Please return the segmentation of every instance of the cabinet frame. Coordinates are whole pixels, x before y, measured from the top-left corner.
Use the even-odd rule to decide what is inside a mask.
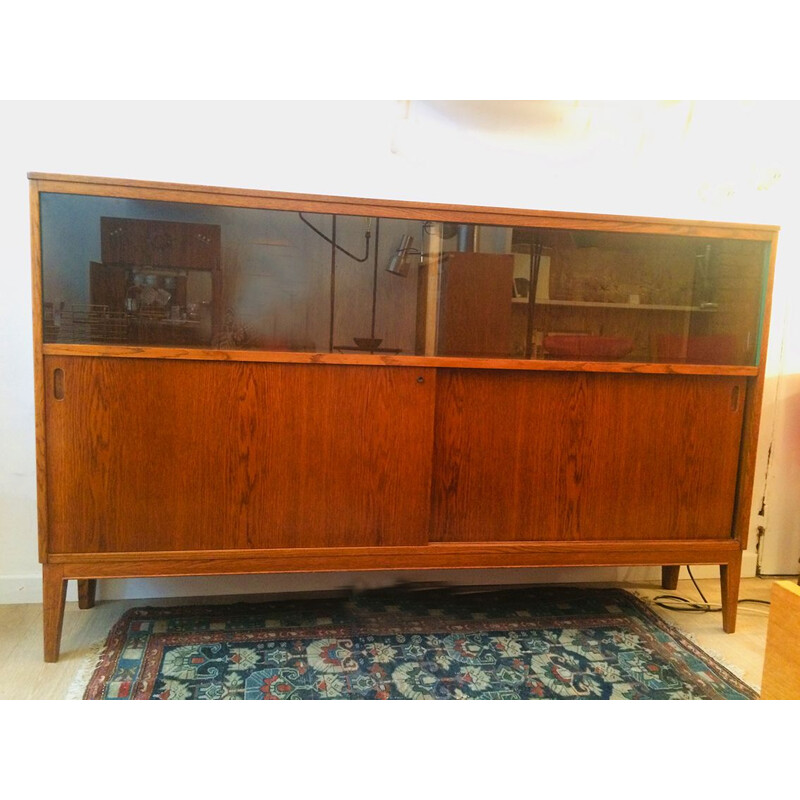
[[[734,632],[742,552],[747,545],[767,347],[767,337],[778,229],[774,226],[539,211],[319,196],[138,181],[30,173],[30,188],[39,555],[43,568],[45,661],[57,661],[67,580],[78,580],[81,607],[93,606],[96,579],[261,573],[372,570],[661,565],[664,586],[674,586],[681,564],[716,564],[720,566],[724,631]],[[741,442],[730,538],[681,540],[526,541],[450,543],[434,542],[413,546],[277,548],[272,549],[67,553],[52,552],[49,535],[44,361],[51,356],[98,358],[185,360],[214,362],[294,363],[313,371],[317,365],[359,365],[382,369],[400,367],[525,371],[534,381],[538,372],[568,372],[727,376],[743,378],[745,385]],[[445,357],[358,353],[304,353],[115,345],[45,344],[43,339],[41,242],[39,194],[46,192],[361,216],[390,216],[411,219],[491,225],[548,227],[571,231],[599,231],[668,234],[708,239],[721,238],[766,242],[770,248],[767,281],[760,301],[763,312],[756,366],[673,363],[637,363]]]

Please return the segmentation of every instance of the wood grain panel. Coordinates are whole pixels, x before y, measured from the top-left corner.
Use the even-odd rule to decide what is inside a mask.
[[[485,568],[512,567],[552,567],[624,565],[701,564],[724,564],[741,557],[737,541],[727,540],[692,540],[573,542],[434,543],[415,546],[296,548],[257,550],[110,553],[96,554],[53,554],[50,564],[62,566],[66,578],[104,577],[212,575],[281,572],[311,573],[328,571]]]
[[[638,376],[591,374],[536,374],[441,370],[438,379],[433,497],[433,540],[442,541],[560,540],[565,541],[730,538],[745,387],[741,379],[692,376]]]
[[[761,696],[761,700],[800,700],[800,608],[800,586],[786,581],[779,581],[772,585],[771,596],[771,605],[768,623]]]
[[[444,356],[503,358],[509,356],[511,351],[511,332],[513,255],[460,252],[448,254],[443,263],[438,342],[438,354]]]
[[[284,547],[368,546],[415,544],[427,541],[435,374],[429,370],[282,364],[214,363],[47,357],[45,366],[48,472],[49,551],[66,553]],[[53,371],[64,370],[64,400],[54,399]]]
[[[759,442],[759,434],[768,349],[775,266],[777,251],[777,234],[772,241],[767,269],[767,284],[765,288],[762,326],[761,347],[756,362],[759,366],[757,376],[749,381],[745,404],[743,432],[743,444],[740,456],[740,464],[734,521],[734,533],[741,543],[742,550],[747,549],[748,543],[755,478],[756,460]]]

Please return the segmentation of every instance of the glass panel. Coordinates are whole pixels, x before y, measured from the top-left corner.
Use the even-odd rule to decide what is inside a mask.
[[[45,341],[324,352],[393,353],[478,358],[493,358],[753,364],[758,350],[763,288],[768,245],[758,242],[637,234],[585,232],[265,210],[74,195],[42,194],[41,207]]]
[[[220,227],[215,209],[198,206],[85,196],[41,194],[44,335],[45,342],[209,346],[220,313],[214,301],[219,289],[220,266]]]
[[[419,316],[424,330],[422,352],[444,356],[747,365],[754,364],[758,354],[768,247],[764,242],[643,234],[632,234],[428,223],[424,228],[424,257],[420,270],[421,298],[436,298]]]
[[[61,342],[196,346],[222,348],[330,352],[362,351],[415,354],[419,249],[412,269],[412,246],[422,242],[422,222],[390,219],[250,209],[72,195],[41,194],[41,213],[45,342]],[[394,258],[401,242],[405,242],[404,259]]]
[[[742,365],[755,363],[758,350],[768,246],[761,242],[656,235],[516,229],[514,242],[515,262],[520,274],[528,260],[529,279],[536,278],[533,301],[516,299],[528,316],[531,357],[541,358]]]

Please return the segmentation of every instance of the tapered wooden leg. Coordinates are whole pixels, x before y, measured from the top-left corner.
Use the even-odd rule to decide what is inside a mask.
[[[43,622],[44,644],[44,662],[54,662],[58,661],[66,595],[67,582],[60,567],[48,565],[43,565]]]
[[[662,566],[662,588],[666,590],[675,590],[679,579],[680,565],[669,565],[667,566]]]
[[[97,579],[80,579],[77,581],[78,587],[78,605],[80,609],[89,609],[95,606],[96,589]]]
[[[729,563],[720,565],[721,593],[723,628],[726,633],[735,633],[739,591],[741,567],[741,552],[739,552],[734,560]]]

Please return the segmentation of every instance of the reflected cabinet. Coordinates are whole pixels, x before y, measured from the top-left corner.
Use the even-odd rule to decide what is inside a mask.
[[[726,631],[734,630],[742,549],[746,548],[777,228],[762,226],[339,198],[32,173],[31,194],[40,553],[44,574],[45,659],[57,659],[66,580],[78,579],[82,606],[91,606],[97,578],[249,573],[604,565],[661,565],[665,587],[675,583],[681,564],[719,564]]]

